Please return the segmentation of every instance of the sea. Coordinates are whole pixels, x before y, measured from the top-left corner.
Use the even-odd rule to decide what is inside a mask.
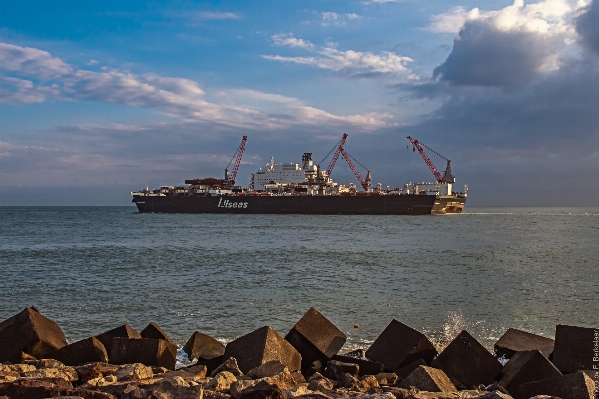
[[[439,346],[447,343],[464,328],[491,350],[495,341],[510,327],[553,338],[556,324],[599,327],[599,208],[465,208],[464,214],[440,216],[349,216],[166,214],[139,214],[135,207],[0,207],[0,322],[31,305],[60,325],[71,343],[126,323],[139,330],[154,321],[180,346],[197,330],[226,342],[268,324],[284,336],[311,306],[317,309],[349,337],[342,351],[368,347],[393,318],[426,334]]]

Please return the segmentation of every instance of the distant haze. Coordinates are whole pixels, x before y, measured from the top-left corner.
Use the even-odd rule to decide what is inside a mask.
[[[451,160],[458,190],[469,186],[469,206],[598,206],[599,191],[599,0],[485,1],[468,0],[320,2],[284,2],[280,1],[146,4],[139,2],[0,2],[0,205],[130,205],[129,191],[183,183],[186,178],[222,176],[243,135],[250,137],[236,183],[247,186],[250,174],[274,157],[276,162],[300,162],[303,152],[310,152],[319,163],[345,132],[349,133],[346,150],[372,172],[373,182],[398,188],[409,182],[433,181],[433,174],[404,137],[411,135]],[[342,183],[358,182],[341,158],[332,177]],[[446,162],[430,152],[431,158],[442,172]]]

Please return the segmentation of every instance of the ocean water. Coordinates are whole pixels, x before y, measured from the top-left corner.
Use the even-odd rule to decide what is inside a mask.
[[[348,335],[347,350],[368,346],[393,318],[424,332],[438,343],[446,342],[465,328],[489,348],[510,326],[552,338],[556,323],[599,327],[599,208],[466,208],[465,214],[442,216],[168,215],[139,213],[132,207],[0,207],[0,321],[34,304],[42,313],[58,322],[71,342],[126,323],[140,330],[154,320],[181,346],[196,329],[226,342],[268,324],[284,336],[308,308],[315,307]]]

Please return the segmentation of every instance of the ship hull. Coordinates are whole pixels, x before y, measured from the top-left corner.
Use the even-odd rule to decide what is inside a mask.
[[[399,195],[345,196],[211,196],[207,197],[191,196],[147,196],[139,195],[132,199],[141,213],[214,213],[253,214],[317,214],[322,215],[331,214],[360,215],[420,215],[431,214],[437,197],[426,195]]]

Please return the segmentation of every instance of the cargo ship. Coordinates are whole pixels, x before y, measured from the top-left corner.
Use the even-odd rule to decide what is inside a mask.
[[[168,213],[288,214],[349,215],[436,215],[462,213],[467,197],[467,186],[459,193],[452,191],[455,180],[451,172],[449,159],[443,176],[436,170],[419,141],[408,138],[423,157],[437,178],[435,183],[408,183],[402,188],[383,188],[381,182],[373,189],[370,171],[363,177],[356,166],[353,158],[343,149],[347,134],[334,147],[335,152],[326,171],[321,169],[320,164],[314,164],[311,153],[303,153],[301,165],[296,163],[275,163],[274,159],[251,175],[249,187],[235,186],[235,179],[247,139],[244,135],[242,142],[225,171],[225,179],[203,178],[185,180],[185,185],[165,186],[151,190],[147,188],[131,193],[139,212]],[[329,178],[339,156],[343,156],[362,186],[361,191],[353,184],[341,185]],[[231,175],[228,169],[234,158],[235,162]]]

